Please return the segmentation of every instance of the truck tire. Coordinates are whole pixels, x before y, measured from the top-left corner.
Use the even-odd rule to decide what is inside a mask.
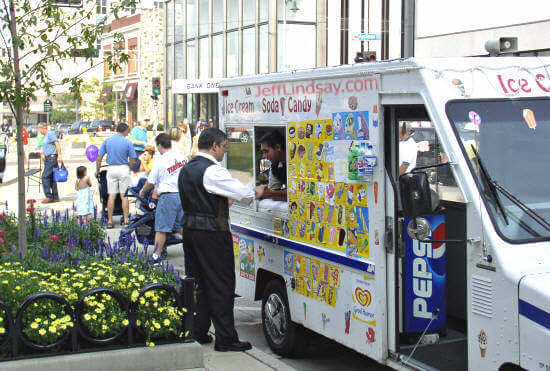
[[[268,283],[264,291],[262,299],[262,322],[264,335],[272,351],[277,354],[282,356],[289,357],[298,356],[305,349],[305,335],[303,327],[291,321],[290,311],[285,286],[279,279],[274,279]]]

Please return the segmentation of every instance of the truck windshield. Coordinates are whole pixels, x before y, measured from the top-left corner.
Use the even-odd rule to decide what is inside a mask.
[[[550,99],[546,98],[502,99],[459,101],[452,101],[447,104],[446,111],[463,147],[463,151],[470,163],[486,205],[499,234],[508,241],[517,243],[550,239],[550,229],[547,224],[550,219],[550,113]]]

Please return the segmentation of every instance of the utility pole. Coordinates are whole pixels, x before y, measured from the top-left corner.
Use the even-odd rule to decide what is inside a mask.
[[[385,60],[389,59],[389,0],[382,0],[382,4],[381,15],[382,13],[381,22],[381,55],[380,60]]]
[[[401,36],[401,57],[404,58],[414,57],[415,29],[415,22],[416,18],[415,9],[415,0],[402,0],[402,23],[401,27],[402,31]]]

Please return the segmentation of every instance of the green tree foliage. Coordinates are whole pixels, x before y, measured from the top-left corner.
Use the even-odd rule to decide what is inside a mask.
[[[4,0],[0,5],[0,47],[7,52],[7,56],[0,58],[0,101],[7,102],[17,124],[18,180],[18,215],[25,215],[25,198],[22,131],[25,115],[31,101],[40,89],[50,96],[55,86],[66,86],[76,99],[80,99],[80,90],[83,83],[83,74],[99,63],[91,57],[102,34],[110,31],[105,20],[118,19],[124,12],[136,7],[137,0],[121,0],[110,3],[109,17],[96,17],[96,0],[82,0],[82,6],[74,8],[60,5],[54,0]],[[129,55],[119,48],[114,49],[104,60],[112,71],[116,70],[120,64],[127,63]],[[77,61],[74,54],[78,51],[87,51],[79,54],[85,56],[77,58],[82,70],[71,76],[63,76],[64,64],[68,61]],[[21,218],[18,227],[20,251],[26,251],[26,241],[25,236],[26,224],[25,219]],[[121,46],[125,44],[123,34],[113,33],[114,45]]]

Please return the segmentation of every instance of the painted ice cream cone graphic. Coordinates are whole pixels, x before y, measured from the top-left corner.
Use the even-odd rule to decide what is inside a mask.
[[[523,115],[524,121],[525,121],[529,128],[535,130],[537,125],[537,124],[534,113],[532,110],[528,109],[523,109]]]
[[[481,330],[478,335],[478,342],[480,350],[481,357],[484,358],[486,353],[487,343],[487,336],[484,330]]]
[[[316,96],[316,114],[318,117],[322,106],[323,101],[322,98],[322,93],[320,92],[318,92]]]
[[[286,99],[285,97],[281,97],[280,100],[281,112],[284,117],[285,111],[285,103]]]

